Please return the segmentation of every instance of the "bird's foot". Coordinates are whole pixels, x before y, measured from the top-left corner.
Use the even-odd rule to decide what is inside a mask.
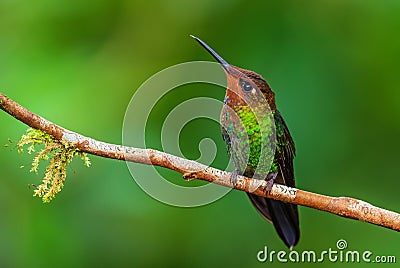
[[[233,186],[234,187],[235,187],[237,183],[237,179],[239,174],[239,171],[236,169],[231,173],[230,177],[230,181]]]
[[[278,172],[268,173],[266,180],[267,182],[267,184],[264,189],[266,192],[270,192],[271,191],[276,178],[278,174]]]

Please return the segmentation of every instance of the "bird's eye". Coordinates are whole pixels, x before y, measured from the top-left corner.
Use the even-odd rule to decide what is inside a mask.
[[[246,81],[247,80],[240,79],[239,82],[239,84],[243,91],[248,92],[252,90],[253,88],[250,82]]]

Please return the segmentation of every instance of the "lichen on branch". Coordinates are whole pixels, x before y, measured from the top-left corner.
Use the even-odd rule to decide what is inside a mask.
[[[44,148],[37,152],[32,162],[32,166],[30,172],[38,173],[39,163],[43,160],[49,160],[45,173],[40,185],[36,186],[33,196],[34,195],[42,198],[43,202],[50,202],[63,187],[67,174],[66,169],[74,157],[78,156],[84,161],[84,165],[88,167],[90,166],[90,160],[87,155],[72,144],[62,140],[58,140],[46,133],[40,130],[29,128],[18,143],[18,152],[23,153],[23,146],[28,146],[28,153],[32,155],[36,150],[35,146],[43,144]]]

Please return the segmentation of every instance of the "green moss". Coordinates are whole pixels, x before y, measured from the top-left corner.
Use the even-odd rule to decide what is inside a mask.
[[[18,143],[18,152],[23,153],[23,147],[28,145],[28,153],[31,154],[35,151],[35,145],[43,144],[44,148],[37,153],[33,159],[30,172],[38,173],[39,163],[43,160],[49,160],[49,164],[46,168],[45,174],[41,184],[34,189],[34,195],[42,198],[43,202],[50,202],[55,196],[63,188],[66,177],[66,170],[68,165],[76,155],[81,158],[86,166],[90,167],[90,161],[86,153],[83,152],[76,148],[73,144],[63,141],[56,140],[50,135],[40,130],[29,128]]]

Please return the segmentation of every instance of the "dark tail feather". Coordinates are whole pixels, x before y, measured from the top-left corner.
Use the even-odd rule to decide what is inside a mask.
[[[296,245],[299,240],[300,236],[299,222],[298,215],[297,206],[292,204],[283,202],[254,195],[248,194],[250,199],[253,204],[262,215],[268,220],[272,222],[278,234],[285,244],[290,248]]]

